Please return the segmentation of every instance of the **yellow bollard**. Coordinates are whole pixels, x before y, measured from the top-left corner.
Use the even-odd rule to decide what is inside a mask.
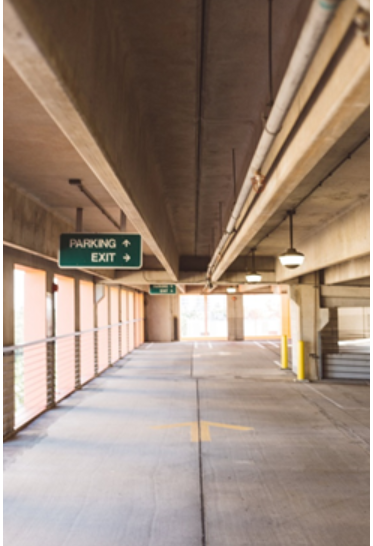
[[[304,347],[304,342],[299,340],[298,345],[299,356],[298,359],[298,364],[297,379],[302,382],[305,378],[305,368]]]
[[[287,337],[286,335],[282,335],[282,340],[281,359],[281,368],[285,370],[286,369],[288,369],[288,344]]]

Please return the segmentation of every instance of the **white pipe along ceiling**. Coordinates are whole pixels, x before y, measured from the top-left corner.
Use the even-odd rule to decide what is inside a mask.
[[[223,254],[230,237],[236,233],[238,220],[252,192],[252,177],[261,176],[260,171],[276,136],[281,130],[282,124],[296,94],[338,5],[340,0],[314,0],[293,54],[262,134],[230,217],[225,231],[214,253],[207,270],[207,281],[210,281],[215,269]]]

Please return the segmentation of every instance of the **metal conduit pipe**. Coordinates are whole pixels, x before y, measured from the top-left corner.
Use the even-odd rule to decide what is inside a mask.
[[[259,172],[275,138],[282,128],[282,124],[319,45],[334,14],[340,0],[314,0],[292,56],[288,67],[255,152],[231,215],[224,233],[216,249],[207,269],[207,279],[210,279],[219,259],[228,240],[235,231],[237,221],[244,207],[252,188],[251,178]]]

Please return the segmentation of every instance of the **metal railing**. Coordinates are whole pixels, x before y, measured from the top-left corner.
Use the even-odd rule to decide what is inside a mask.
[[[370,342],[369,333],[365,331],[355,331],[339,329],[337,325],[332,325],[321,331],[321,363],[320,376],[324,379],[340,379],[361,380],[368,381],[370,377]]]
[[[135,344],[135,340],[129,344],[130,325],[135,332],[134,325],[145,320],[141,318],[83,331],[56,336],[3,348],[4,376],[3,409],[3,426],[4,436],[8,437],[44,411],[53,407],[67,396],[97,376],[115,362],[126,355]],[[112,355],[111,351],[112,345],[116,349]],[[139,345],[144,340],[139,340]]]

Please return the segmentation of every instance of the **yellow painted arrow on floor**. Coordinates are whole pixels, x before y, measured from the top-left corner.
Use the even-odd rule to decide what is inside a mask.
[[[254,430],[253,428],[240,426],[203,421],[200,422],[200,427],[198,426],[198,422],[192,422],[182,423],[176,424],[164,425],[153,427],[155,429],[162,429],[184,427],[191,427],[191,442],[199,442],[199,430],[200,428],[201,442],[210,442],[211,440],[210,432],[209,427],[214,427],[223,428],[242,431]]]

